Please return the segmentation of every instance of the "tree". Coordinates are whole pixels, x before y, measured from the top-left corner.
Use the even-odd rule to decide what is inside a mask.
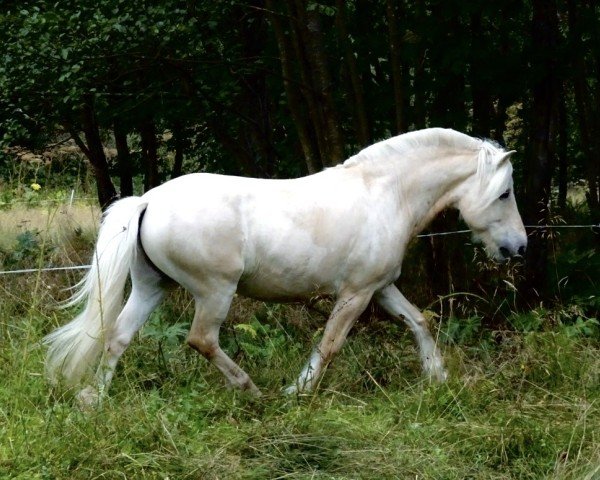
[[[530,150],[527,154],[525,168],[525,189],[524,218],[526,223],[536,225],[545,225],[549,223],[551,177],[553,163],[557,105],[558,83],[555,73],[557,64],[558,22],[556,3],[552,0],[533,0],[531,59],[532,83],[533,98],[531,110],[530,133]],[[536,299],[545,297],[547,285],[547,257],[548,253],[547,234],[542,230],[534,230],[529,237],[529,246],[527,255],[524,297],[526,302],[535,304]]]
[[[600,140],[597,133],[600,126],[600,109],[598,105],[598,81],[600,69],[600,60],[598,52],[600,37],[597,32],[599,25],[598,18],[591,6],[584,1],[582,6],[574,0],[568,0],[567,4],[568,26],[568,41],[570,50],[580,53],[569,57],[572,74],[571,79],[573,86],[582,151],[586,159],[585,175],[588,187],[587,196],[588,202],[592,215],[596,218],[600,217]],[[596,87],[595,98],[591,91],[588,79],[592,74],[595,65]],[[586,37],[595,42],[596,49],[585,48],[583,39]],[[593,55],[588,60],[588,53]],[[587,19],[585,25],[582,17]],[[584,12],[581,16],[580,8]]]

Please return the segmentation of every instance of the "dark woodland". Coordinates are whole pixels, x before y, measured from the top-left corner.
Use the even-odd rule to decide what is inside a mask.
[[[596,224],[600,221],[600,7],[590,0],[500,0],[496,2],[359,0],[319,2],[305,0],[223,1],[219,2],[122,0],[50,2],[52,1],[4,1],[0,7],[0,136],[4,149],[0,159],[0,171],[8,172],[14,159],[7,152],[17,146],[37,151],[59,141],[73,141],[85,156],[96,180],[98,201],[104,208],[117,198],[144,191],[180,174],[203,171],[270,178],[302,176],[336,164],[370,143],[408,131],[435,126],[453,128],[478,137],[490,138],[518,152],[514,159],[517,197],[525,225]],[[426,293],[430,299],[454,290],[479,292],[487,281],[470,266],[474,251],[465,249],[465,237],[432,238],[417,244]],[[528,255],[515,280],[519,305],[529,306],[561,299],[556,249],[569,253],[551,228],[530,228]],[[433,222],[430,231],[453,231],[462,226],[455,212],[446,212]],[[580,252],[596,248],[599,236],[590,230],[576,240]],[[578,258],[570,259],[569,274],[581,272]],[[116,149],[115,157],[107,157],[105,146]],[[581,195],[576,203],[569,192],[575,189]]]

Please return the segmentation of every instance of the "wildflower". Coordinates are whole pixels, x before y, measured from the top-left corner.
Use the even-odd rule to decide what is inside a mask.
[[[36,183],[32,183],[30,186],[32,190],[37,191],[38,191],[42,188],[40,184]]]

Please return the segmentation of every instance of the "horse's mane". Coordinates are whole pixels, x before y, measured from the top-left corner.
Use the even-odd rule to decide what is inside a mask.
[[[437,128],[430,128],[399,135],[379,142],[367,147],[348,159],[343,163],[343,167],[351,167],[355,165],[375,163],[387,158],[407,155],[416,149],[429,148],[437,148],[460,152],[472,152],[477,155],[477,175],[480,181],[481,189],[481,208],[485,207],[507,189],[512,177],[512,167],[510,162],[503,162],[499,167],[492,159],[505,151],[500,145],[491,140],[475,138],[451,129]]]
[[[474,138],[451,129],[437,128],[431,128],[403,134],[383,140],[365,148],[355,155],[344,162],[344,166],[349,166],[372,161],[378,161],[379,159],[388,158],[392,155],[400,155],[405,154],[420,148],[443,148],[461,151],[469,150],[474,152],[479,151],[484,143],[495,149],[499,150],[498,146],[492,142]]]

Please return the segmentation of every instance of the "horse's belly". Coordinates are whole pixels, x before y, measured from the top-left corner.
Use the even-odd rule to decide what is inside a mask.
[[[319,296],[335,295],[335,289],[332,285],[320,284],[313,282],[305,282],[300,280],[274,281],[271,279],[258,276],[252,277],[242,277],[239,282],[237,292],[244,296],[259,300],[270,301],[288,302],[292,301],[305,300]]]
[[[288,250],[286,255],[275,255],[271,251],[271,255],[263,257],[246,268],[238,283],[238,292],[242,295],[258,299],[284,301],[305,299],[320,295],[330,295],[335,294],[338,288],[340,279],[343,275],[340,270],[340,261],[335,255],[320,255],[315,251],[303,255],[298,251],[294,254]]]

